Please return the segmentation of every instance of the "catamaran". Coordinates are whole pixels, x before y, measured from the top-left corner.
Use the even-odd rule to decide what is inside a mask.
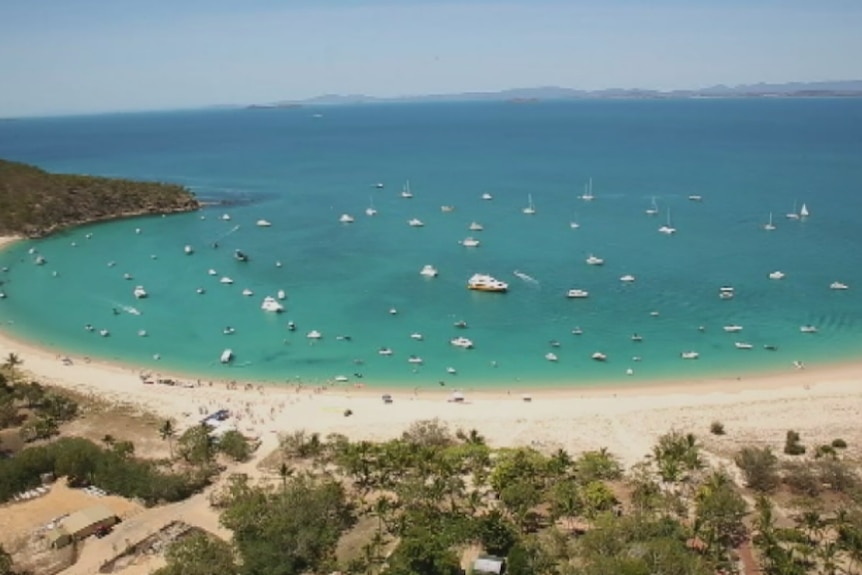
[[[528,194],[528,206],[524,208],[523,208],[522,212],[525,214],[530,215],[534,215],[536,212],[536,210],[533,203],[532,196],[531,194]]]
[[[401,192],[401,196],[402,198],[406,198],[408,199],[413,197],[413,194],[410,189],[410,185],[409,180],[407,180],[404,185]]]
[[[590,178],[588,182],[585,186],[585,190],[583,195],[580,198],[585,201],[590,201],[594,200],[594,196],[592,190],[592,179]]]
[[[677,232],[675,228],[671,226],[670,210],[668,207],[667,214],[667,223],[658,229],[659,232],[667,235],[671,235]]]

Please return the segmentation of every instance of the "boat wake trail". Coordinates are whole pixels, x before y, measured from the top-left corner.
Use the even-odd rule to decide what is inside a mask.
[[[224,234],[217,238],[213,243],[216,244],[220,241],[227,237],[238,230],[239,230],[240,226],[241,225],[236,225],[233,227],[228,231]]]
[[[541,285],[539,281],[527,274],[516,270],[513,273],[513,275],[526,282],[533,285],[537,286]]]

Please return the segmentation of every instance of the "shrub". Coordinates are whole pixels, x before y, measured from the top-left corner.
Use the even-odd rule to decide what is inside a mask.
[[[779,479],[777,471],[777,458],[768,447],[761,448],[751,447],[744,447],[733,459],[743,473],[748,487],[760,492],[769,492],[778,485]]]
[[[811,463],[787,463],[782,467],[784,468],[783,481],[794,493],[811,497],[818,496],[822,489],[822,483]]]
[[[814,456],[819,459],[819,458],[827,456],[836,457],[837,455],[835,448],[830,445],[822,445],[817,447]]]
[[[715,435],[723,435],[727,432],[725,432],[724,424],[719,421],[713,421],[710,425],[710,432]]]
[[[843,449],[847,448],[847,444],[846,441],[840,438],[836,438],[831,442],[831,446],[834,448],[839,449]]]
[[[804,454],[806,450],[805,446],[800,443],[800,437],[799,433],[793,430],[788,430],[784,448],[784,453],[790,455],[800,455]]]

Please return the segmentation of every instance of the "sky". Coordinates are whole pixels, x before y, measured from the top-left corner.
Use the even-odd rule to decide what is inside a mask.
[[[323,94],[362,94],[382,97],[553,86],[581,89],[630,88],[672,90],[747,83],[862,79],[862,2],[856,0],[147,0],[0,0],[0,117],[192,108],[214,105],[245,105],[307,98]]]

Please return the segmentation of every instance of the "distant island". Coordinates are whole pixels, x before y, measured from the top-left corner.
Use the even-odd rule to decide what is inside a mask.
[[[654,90],[614,88],[599,90],[582,90],[559,87],[522,88],[491,92],[472,92],[391,97],[376,97],[359,94],[328,94],[302,100],[288,100],[265,104],[255,104],[245,107],[250,109],[295,108],[303,106],[372,104],[377,103],[416,103],[478,101],[504,101],[519,103],[554,100],[595,99],[671,99],[694,98],[821,98],[825,97],[862,98],[862,80],[848,81],[820,82],[796,82],[777,84],[760,83],[732,86],[718,85],[701,89],[664,91]]]
[[[199,208],[200,204],[192,192],[182,186],[156,182],[145,182],[83,175],[51,174],[34,166],[0,159],[0,235],[22,235],[30,237],[42,237],[68,227],[98,221],[149,214],[160,214],[191,211]]]

